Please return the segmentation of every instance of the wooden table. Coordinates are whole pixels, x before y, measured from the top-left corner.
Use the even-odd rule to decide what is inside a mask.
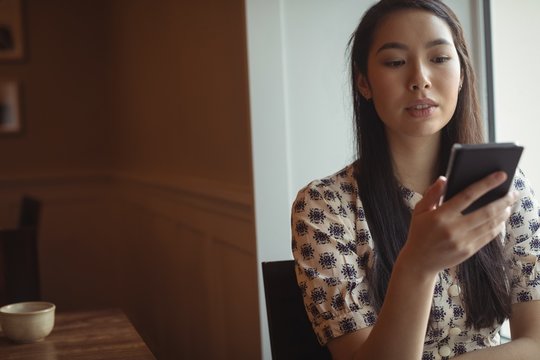
[[[124,313],[119,310],[100,310],[100,311],[56,313],[55,326],[50,335],[41,342],[29,344],[16,344],[7,339],[0,330],[0,359],[13,360],[64,360],[142,360],[156,360]]]

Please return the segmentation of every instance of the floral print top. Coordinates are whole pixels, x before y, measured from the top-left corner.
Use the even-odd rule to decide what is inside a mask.
[[[292,249],[296,264],[297,281],[302,292],[307,313],[320,343],[325,344],[331,339],[375,324],[378,315],[369,300],[369,289],[366,279],[366,272],[374,247],[353,173],[353,165],[349,166],[332,176],[312,182],[299,191],[292,209]],[[474,350],[500,344],[499,332],[501,324],[479,330],[468,329],[465,325],[466,315],[462,301],[459,280],[454,269],[447,269],[439,274],[434,290],[432,308],[433,325],[428,331],[425,338],[423,360],[447,359]],[[519,169],[513,180],[513,187],[520,195],[506,224],[506,232],[503,240],[505,252],[512,270],[512,299],[513,303],[540,299],[540,231],[540,207],[529,184]],[[412,210],[422,196],[404,188],[403,197]]]

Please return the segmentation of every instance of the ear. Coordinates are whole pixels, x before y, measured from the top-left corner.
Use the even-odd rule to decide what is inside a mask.
[[[367,77],[362,74],[359,74],[357,78],[357,88],[361,95],[367,100],[371,100],[372,96],[372,95],[370,87]]]

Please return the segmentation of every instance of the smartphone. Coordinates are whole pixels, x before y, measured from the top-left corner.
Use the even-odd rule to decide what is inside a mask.
[[[482,179],[492,173],[498,171],[504,171],[507,175],[507,180],[496,188],[488,192],[471,204],[468,208],[463,211],[463,215],[469,213],[485,205],[506,195],[509,190],[524,147],[513,143],[487,143],[485,144],[454,144],[452,148],[446,173],[447,181],[447,186],[443,201],[448,200],[471,184]]]

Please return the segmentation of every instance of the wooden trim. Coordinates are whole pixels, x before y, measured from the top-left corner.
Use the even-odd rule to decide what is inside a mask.
[[[192,196],[196,196],[228,202],[236,205],[253,207],[253,203],[252,190],[245,187],[236,187],[232,185],[223,183],[216,181],[207,179],[187,178],[187,177],[171,180],[167,180],[157,179],[145,176],[122,173],[113,173],[112,178],[117,181],[123,181],[141,185],[169,192],[190,194]]]
[[[116,197],[125,194],[124,189],[133,190],[130,194],[136,193],[144,197],[155,195],[164,195],[172,201],[186,203],[208,211],[220,213],[250,221],[254,220],[252,190],[207,179],[185,178],[166,180],[125,173],[101,172],[73,173],[29,175],[19,175],[0,178],[0,195],[9,193],[11,197],[18,197],[20,193],[32,192],[50,201],[57,199],[68,197],[82,185],[99,186],[99,192],[92,191],[93,196],[101,193],[106,196]],[[81,194],[75,195],[78,199]],[[87,192],[82,189],[81,193]]]

